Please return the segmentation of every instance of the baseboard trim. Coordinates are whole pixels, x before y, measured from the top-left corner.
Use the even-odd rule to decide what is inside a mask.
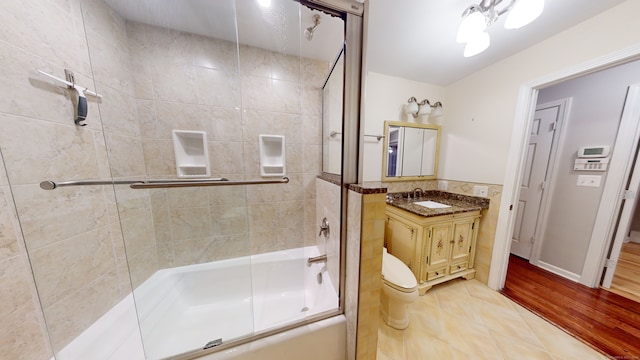
[[[581,276],[579,275],[558,267],[539,260],[537,263],[538,266],[543,269],[565,278],[575,282],[580,282]]]
[[[630,234],[629,238],[630,242],[639,243],[640,243],[640,231],[631,231]]]

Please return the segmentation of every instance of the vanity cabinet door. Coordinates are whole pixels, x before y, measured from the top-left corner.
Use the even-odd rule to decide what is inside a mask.
[[[429,270],[433,269],[446,267],[449,261],[449,243],[451,240],[451,223],[442,223],[440,224],[436,224],[429,227],[428,237],[429,237],[428,247],[424,253],[427,255],[426,263],[427,263]]]
[[[420,282],[431,281],[446,276],[448,271],[449,257],[449,245],[451,237],[451,221],[446,222],[428,224],[425,228],[425,237],[424,246],[421,259],[425,262]]]
[[[385,229],[385,241],[388,252],[390,253],[405,263],[412,271],[414,275],[418,273],[419,269],[415,260],[416,246],[416,242],[418,231],[418,226],[412,225],[409,224],[392,217],[387,217]]]
[[[451,244],[451,263],[461,263],[469,260],[475,227],[475,218],[463,218],[453,222],[453,236]]]

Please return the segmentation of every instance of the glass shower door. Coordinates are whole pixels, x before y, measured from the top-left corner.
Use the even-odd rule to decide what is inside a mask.
[[[245,179],[245,151],[243,143],[241,79],[236,24],[237,5],[234,0],[208,1],[143,1],[91,0],[82,3],[97,90],[105,94],[100,107],[111,172],[114,180],[143,179],[150,180],[196,180],[225,178],[233,181]],[[212,346],[253,333],[253,306],[247,190],[245,186],[132,189],[126,186],[115,186],[116,202],[142,339],[147,359],[157,359]]]
[[[71,0],[64,5],[41,0],[25,4],[25,14],[41,7],[52,16],[50,24],[23,16],[34,31],[32,45],[45,33],[55,34],[56,49],[38,48],[34,54],[20,53],[12,63],[29,77],[29,85],[10,79],[26,96],[16,99],[15,114],[4,114],[0,127],[0,148],[8,177],[0,177],[0,190],[11,193],[26,248],[51,345],[56,359],[156,359],[222,345],[291,326],[318,313],[307,285],[318,283],[316,274],[309,273],[306,259],[327,253],[327,246],[318,235],[318,199],[316,184],[322,161],[321,90],[336,52],[343,45],[344,24],[342,19],[306,7],[292,0],[272,0],[268,8],[252,0],[179,1]],[[89,95],[85,126],[73,124],[78,112],[78,93],[38,76],[35,67],[62,78],[66,67],[75,73],[75,82],[101,95],[100,99]],[[333,253],[319,271],[331,278],[336,296],[339,277],[339,227],[332,219]],[[224,186],[148,187],[148,183],[198,182],[207,179]],[[264,140],[282,139],[280,163],[271,150],[265,153]],[[58,183],[56,189],[38,186],[42,180]]]
[[[87,35],[97,89],[119,101],[101,101],[100,108],[113,180],[143,179],[226,179],[224,186],[156,189],[133,189],[119,185],[114,189],[145,354],[152,359],[213,347],[303,320],[308,310],[305,246],[316,244],[315,178],[321,171],[320,81],[327,77],[330,61],[302,57],[302,48],[319,46],[303,39],[302,18],[312,20],[313,11],[292,0],[271,1],[270,6],[253,0],[130,2],[111,0],[83,1],[84,18],[91,30]],[[106,12],[113,21],[102,26],[90,25]],[[255,180],[277,183],[240,185],[230,183]],[[325,27],[334,20],[323,14]],[[344,27],[340,19],[337,33],[341,36]],[[287,183],[276,182],[286,175]]]

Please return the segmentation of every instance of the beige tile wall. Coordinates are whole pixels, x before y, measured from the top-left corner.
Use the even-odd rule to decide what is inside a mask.
[[[384,237],[386,194],[360,194],[349,190],[348,199],[348,213],[346,281],[346,288],[345,311],[347,319],[347,359],[375,359],[377,351],[377,345],[382,266],[382,252]]]
[[[498,214],[502,192],[502,185],[474,183],[448,180],[448,187],[446,191],[456,193],[473,196],[473,189],[475,185],[489,186],[488,197],[490,200],[489,210],[482,210],[477,241],[476,253],[474,266],[476,270],[475,278],[487,285],[497,224]],[[389,193],[394,192],[410,191],[416,188],[421,188],[424,190],[437,190],[438,186],[438,180],[431,180],[428,181],[390,182],[382,183],[387,188]]]
[[[175,177],[175,163],[171,139],[172,129],[207,131],[212,176],[222,176],[233,180],[260,178],[258,134],[285,135],[287,176],[292,180],[286,185],[268,185],[181,190],[154,190],[151,198],[160,267],[176,266],[297,247],[315,243],[316,217],[316,189],[315,178],[321,170],[321,121],[320,90],[329,68],[327,63],[286,55],[206,37],[142,24],[126,22],[132,62],[137,69],[145,69],[134,76],[134,84],[146,170],[150,177]]]
[[[316,183],[317,202],[316,203],[316,222],[317,226],[314,233],[317,246],[321,254],[327,254],[327,268],[332,282],[337,294],[340,276],[340,254],[341,220],[341,189],[339,185],[317,178]],[[327,238],[318,235],[322,221],[324,217],[329,221],[330,231],[330,236]]]
[[[347,360],[356,360],[357,348],[358,322],[358,312],[360,269],[360,257],[362,218],[362,194],[352,191],[348,191],[347,208],[347,231],[345,289],[345,314],[347,321]]]
[[[362,360],[375,358],[377,350],[377,345],[380,295],[381,289],[382,259],[382,252],[384,237],[386,194],[369,194],[363,195],[362,210],[362,220],[360,258],[360,267],[358,321],[357,350],[356,358]]]
[[[89,98],[89,115],[86,127],[80,128],[73,124],[75,94],[38,74],[35,70],[40,69],[64,78],[63,68],[68,68],[75,72],[77,82],[93,88],[88,47],[82,20],[80,0],[58,1],[39,0],[26,2],[10,1],[3,5],[0,21],[3,25],[0,34],[0,75],[3,79],[0,96],[0,147],[8,178],[3,180],[3,216],[17,213],[31,261],[32,275],[28,265],[24,246],[20,237],[12,239],[11,233],[20,234],[18,229],[3,226],[3,243],[13,253],[3,252],[1,289],[15,289],[6,300],[8,313],[3,313],[3,333],[0,337],[0,353],[11,358],[49,359],[51,355],[43,324],[42,314],[33,292],[35,278],[54,350],[58,350],[129,292],[130,286],[119,227],[114,227],[118,220],[113,191],[108,188],[63,188],[52,191],[40,190],[38,182],[45,180],[99,179],[110,175],[99,107],[95,99]],[[97,27],[108,17],[95,11]],[[10,181],[13,201],[6,186]],[[104,98],[110,100],[116,95],[112,92]],[[95,5],[87,1],[81,5]]]
[[[147,177],[143,143],[143,139],[136,101],[136,85],[133,79],[133,69],[131,49],[136,47],[130,44],[126,20],[101,0],[82,0],[82,7],[89,51],[97,91],[103,95],[99,106],[108,157],[109,173],[115,179],[138,179]],[[118,276],[123,282],[132,284],[124,287],[125,294],[138,285],[159,269],[150,193],[148,190],[134,190],[124,186],[115,186],[115,196],[117,203],[116,216],[112,217],[111,228],[115,239],[124,242],[124,249],[120,246],[116,252]]]
[[[53,355],[47,335],[43,317],[37,295],[28,261],[23,239],[20,233],[19,226],[11,193],[3,164],[0,161],[0,289],[0,301],[3,305],[0,312],[0,354],[9,359],[48,359]]]

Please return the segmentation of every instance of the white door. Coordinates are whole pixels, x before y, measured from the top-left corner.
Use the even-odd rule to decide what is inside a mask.
[[[630,158],[627,165],[632,168],[628,184],[624,187],[623,200],[620,209],[620,213],[608,259],[605,266],[604,276],[602,280],[602,287],[606,288],[610,288],[614,276],[617,263],[622,247],[625,238],[629,232],[635,208],[637,193],[640,188],[640,153],[636,151],[636,156],[634,160]],[[625,103],[625,111],[627,111],[628,102],[639,101],[640,98],[629,95]],[[636,134],[633,145],[637,150],[639,145]]]
[[[517,207],[516,222],[512,236],[511,253],[526,259],[530,259],[532,246],[535,240],[536,230],[540,217],[540,208],[553,140],[558,118],[560,106],[549,107],[537,109],[532,122],[524,172],[522,179],[520,195]]]

